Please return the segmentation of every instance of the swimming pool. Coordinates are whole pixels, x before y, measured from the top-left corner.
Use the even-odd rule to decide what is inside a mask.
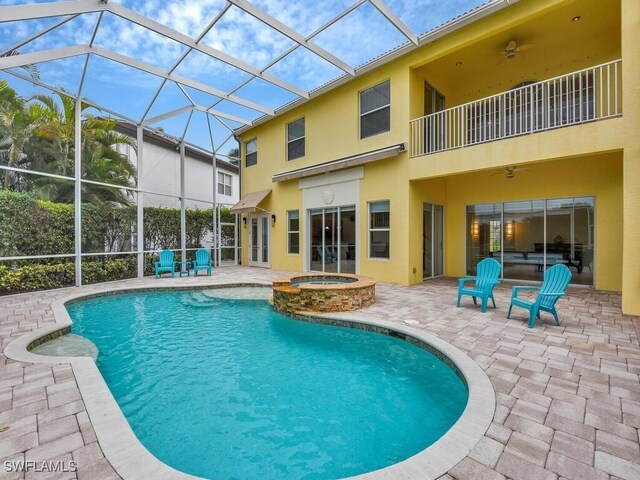
[[[370,471],[396,463],[426,448],[448,430],[465,408],[468,391],[456,374],[433,355],[399,339],[364,331],[300,322],[274,313],[266,301],[213,298],[200,292],[162,292],[124,294],[95,298],[68,305],[74,332],[86,336],[100,348],[98,365],[113,394],[139,439],[153,454],[166,463],[187,473],[213,478],[337,478]]]

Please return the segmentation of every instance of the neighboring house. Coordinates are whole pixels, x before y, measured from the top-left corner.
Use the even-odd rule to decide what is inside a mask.
[[[144,136],[143,171],[138,173],[143,190],[156,193],[144,195],[144,206],[156,206],[180,208],[180,160],[179,139],[155,130],[145,129]],[[239,196],[239,167],[221,159],[216,158],[217,176],[214,183],[212,171],[212,153],[186,144],[185,149],[185,195],[187,208],[210,208],[213,201],[213,189],[216,188],[216,203],[227,207],[237,203]],[[136,139],[136,126],[129,122],[117,121],[116,131]],[[118,150],[127,156],[135,166],[137,162],[136,150],[126,145],[119,145]]]
[[[563,262],[573,271],[572,283],[621,292],[623,312],[640,315],[640,134],[640,46],[637,27],[640,16],[640,2],[625,0],[598,2],[590,0],[519,0],[484,16],[482,6],[438,30],[420,48],[401,47],[357,70],[364,73],[326,85],[305,99],[278,110],[278,115],[238,130],[242,140],[242,191],[247,195],[234,210],[244,214],[243,264],[298,271],[353,272],[408,286],[439,275],[458,277],[474,273],[477,262],[488,255],[502,262],[504,279],[540,281],[546,267]]]

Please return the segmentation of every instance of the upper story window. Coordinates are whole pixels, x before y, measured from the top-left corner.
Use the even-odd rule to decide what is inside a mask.
[[[257,139],[253,139],[245,143],[245,167],[251,166],[257,164]]]
[[[287,125],[287,159],[291,160],[303,157],[305,156],[305,118],[302,118],[288,124]]]
[[[232,194],[232,176],[228,174],[222,172],[218,172],[218,194],[222,195],[231,196]]]
[[[386,132],[390,130],[390,81],[388,80],[373,87],[360,92],[360,137],[361,139],[381,133]]]

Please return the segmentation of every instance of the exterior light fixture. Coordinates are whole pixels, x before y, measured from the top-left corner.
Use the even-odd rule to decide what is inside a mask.
[[[463,62],[459,61],[457,61],[455,65],[457,66],[455,67],[458,67],[462,66]]]
[[[578,16],[574,16],[571,20],[573,21],[571,22],[577,22],[581,20],[581,16],[577,15]]]
[[[246,228],[247,224],[247,217],[243,217],[242,220],[244,228]]]
[[[514,228],[513,222],[507,222],[505,226],[505,231],[507,239],[511,239],[513,236],[513,226]]]
[[[274,214],[271,215],[272,222],[272,226],[275,226],[276,220],[276,215]]]

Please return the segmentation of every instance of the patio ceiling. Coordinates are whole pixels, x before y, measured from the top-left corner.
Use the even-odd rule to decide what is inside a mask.
[[[388,60],[390,54],[404,53],[474,19],[506,6],[515,0],[459,0],[454,7],[437,12],[424,1],[422,16],[441,19],[444,11],[448,17],[459,15],[444,24],[421,19],[412,8],[421,2],[388,1],[403,11],[397,13],[381,0],[335,0],[299,5],[266,0],[214,0],[210,2],[132,2],[130,8],[110,0],[73,0],[48,3],[31,3],[0,7],[0,28],[20,25],[10,43],[0,44],[0,70],[26,82],[85,101],[101,111],[146,127],[175,122],[179,138],[185,139],[197,118],[208,132],[204,136],[214,152],[229,143],[237,131],[309,99]],[[40,78],[31,78],[21,67],[35,64],[40,72]],[[126,89],[132,100],[118,104],[118,90]],[[422,28],[428,32],[418,36],[415,28]],[[383,35],[385,42],[375,41]]]

